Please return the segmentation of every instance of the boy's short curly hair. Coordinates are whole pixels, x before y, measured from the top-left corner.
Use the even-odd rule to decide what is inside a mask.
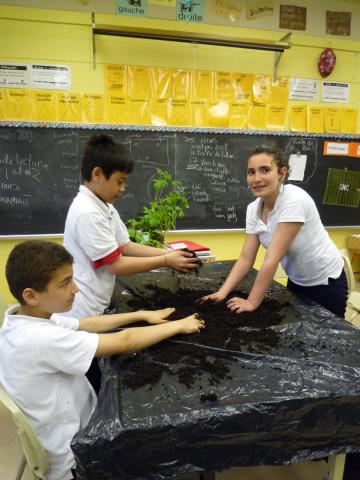
[[[25,303],[23,297],[23,291],[27,288],[31,288],[39,292],[45,291],[49,283],[58,269],[62,267],[73,263],[73,256],[62,246],[51,241],[31,240],[17,244],[11,252],[6,264],[6,276],[9,287],[12,294],[21,304]]]
[[[132,172],[134,166],[134,162],[127,148],[122,144],[117,142],[110,136],[102,134],[99,135],[95,134],[89,140],[86,144],[81,166],[81,174],[84,181],[91,181],[92,172],[95,167],[100,167],[106,179],[108,179],[115,172],[120,171],[128,174]]]

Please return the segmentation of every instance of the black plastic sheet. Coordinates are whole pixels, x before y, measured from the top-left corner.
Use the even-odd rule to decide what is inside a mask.
[[[222,470],[235,466],[276,465],[321,458],[327,455],[360,451],[360,331],[311,301],[296,297],[281,285],[274,283],[261,307],[249,317],[238,315],[238,327],[232,329],[223,340],[219,333],[220,346],[206,341],[205,334],[176,337],[132,356],[107,358],[101,361],[103,380],[98,405],[87,427],[74,437],[72,446],[76,459],[79,480],[167,480],[197,472]],[[114,311],[130,311],[136,301],[144,308],[162,308],[152,287],[165,289],[171,294],[182,295],[185,290],[215,291],[230,270],[233,262],[220,262],[201,267],[199,274],[178,275],[164,269],[118,279],[113,299]],[[280,318],[266,326],[266,305],[274,305]],[[242,291],[249,291],[254,280],[254,271],[240,285]],[[133,385],[144,372],[149,372],[149,381],[137,388]],[[220,376],[214,376],[211,368],[220,366]],[[198,373],[194,378],[193,365],[199,365]],[[250,340],[239,344],[237,340],[245,338]],[[265,342],[265,334],[272,340]],[[204,362],[209,368],[201,368]]]

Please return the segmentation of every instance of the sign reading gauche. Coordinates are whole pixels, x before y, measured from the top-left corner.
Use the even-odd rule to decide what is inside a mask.
[[[138,16],[142,17],[147,15],[147,0],[117,0],[117,15],[134,16]]]

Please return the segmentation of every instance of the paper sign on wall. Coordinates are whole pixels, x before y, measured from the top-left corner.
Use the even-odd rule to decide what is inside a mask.
[[[347,142],[331,142],[325,141],[324,144],[324,149],[323,151],[324,155],[346,156],[349,154],[349,150],[350,144]]]
[[[133,16],[144,17],[147,13],[147,0],[117,0],[117,6],[116,10],[118,15]]]
[[[304,179],[304,174],[306,166],[307,160],[307,155],[303,155],[299,153],[295,154],[291,154],[289,158],[289,175],[288,180],[293,181],[303,181]]]
[[[317,100],[318,92],[318,81],[314,80],[298,78],[290,78],[290,92],[289,96],[290,100],[313,101]]]
[[[250,1],[246,2],[246,15],[248,20],[250,20],[268,16],[275,16],[275,0],[261,0],[263,1],[257,0],[259,1]]]
[[[29,65],[11,64],[0,64],[0,87],[11,88],[29,88]]]
[[[349,95],[350,87],[349,83],[331,82],[327,82],[323,81],[322,84],[322,102],[341,103],[348,103],[349,99]]]
[[[31,65],[31,88],[37,89],[64,90],[70,90],[71,86],[71,72],[70,67],[66,66],[52,65]]]

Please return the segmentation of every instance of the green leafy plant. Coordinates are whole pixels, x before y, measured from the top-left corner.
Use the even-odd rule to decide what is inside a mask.
[[[137,243],[158,247],[162,247],[164,242],[165,233],[170,230],[175,229],[177,220],[185,217],[184,209],[188,208],[188,203],[184,195],[184,190],[181,182],[173,179],[170,173],[157,167],[156,172],[157,175],[152,182],[154,193],[154,198],[148,205],[143,208],[143,212],[141,216],[137,218],[128,220],[127,224],[129,233],[131,240]]]

